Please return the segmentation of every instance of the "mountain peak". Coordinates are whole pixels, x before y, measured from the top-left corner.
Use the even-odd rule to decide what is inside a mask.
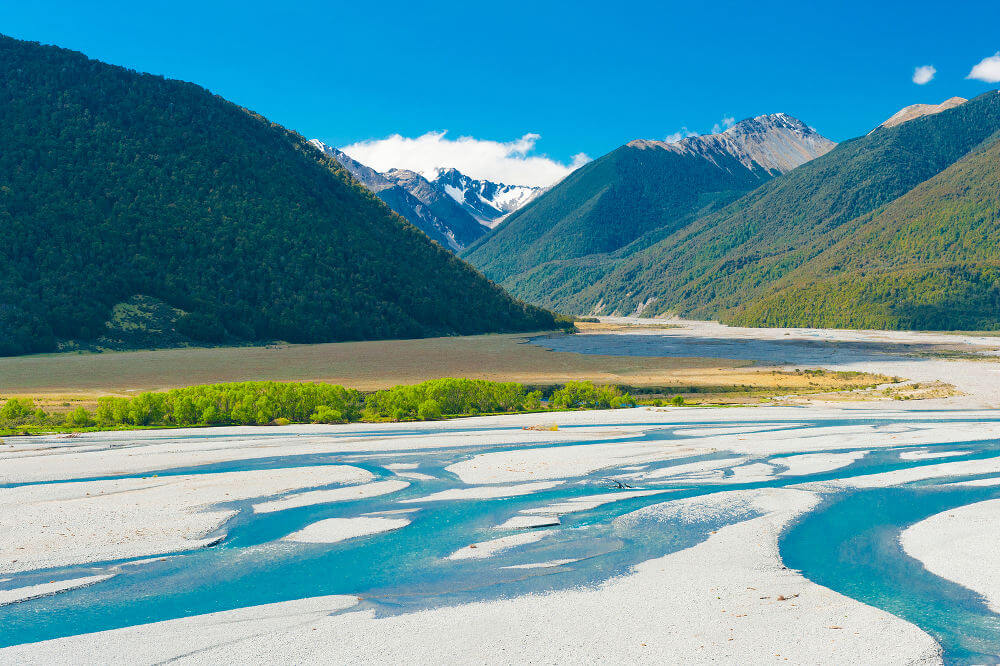
[[[447,194],[482,224],[491,228],[500,223],[505,216],[523,206],[542,192],[544,188],[516,185],[510,185],[472,178],[452,167],[439,168],[433,183],[444,190]]]
[[[627,146],[640,149],[660,149],[685,154],[696,154],[711,160],[726,155],[734,157],[749,169],[762,169],[769,172],[784,173],[831,150],[836,144],[818,133],[800,120],[786,113],[774,113],[757,116],[739,121],[721,133],[688,137],[672,143],[660,141],[638,140],[630,142]]]
[[[923,116],[933,115],[958,106],[968,101],[967,99],[955,96],[937,105],[929,104],[916,104],[905,107],[889,118],[876,128],[881,127],[889,128]]]
[[[779,128],[801,132],[805,134],[815,134],[817,133],[802,121],[784,112],[765,114],[742,120],[732,125],[721,133],[726,134],[737,134],[748,131],[757,130],[763,128]]]
[[[437,180],[448,179],[458,177],[464,177],[464,175],[457,169],[453,167],[438,167],[436,170],[436,174],[432,180],[439,181]]]
[[[314,139],[308,142],[327,156],[337,160],[357,180],[374,193],[394,210],[443,245],[457,251],[473,242],[513,212],[542,192],[542,188],[510,185],[472,178],[452,167],[440,167],[428,178],[423,174],[407,169],[393,168],[381,173],[353,159],[338,149]]]

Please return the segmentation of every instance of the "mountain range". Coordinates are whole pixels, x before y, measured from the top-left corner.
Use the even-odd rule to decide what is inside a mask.
[[[578,169],[548,191],[476,180],[450,168],[425,176],[396,168],[381,174],[329,146],[310,141],[196,85],[108,65],[71,51],[0,37],[0,354],[53,351],[67,345],[113,340],[126,347],[267,341],[311,342],[546,329],[559,323],[549,308],[575,314],[678,315],[755,326],[951,329],[998,329],[1000,323],[1000,96],[996,90],[972,99],[907,107],[865,135],[835,144],[799,120],[782,113],[747,118],[723,132],[674,142],[635,140]]]
[[[793,135],[799,143],[809,135],[801,127],[792,134],[778,132],[780,151],[766,132],[750,131],[761,140],[751,143],[765,155],[799,155],[784,164],[737,157],[732,148],[713,155],[712,164],[725,167],[711,180],[704,179],[705,164],[689,160],[682,168],[664,173],[650,160],[629,172],[620,167],[623,157],[647,144],[634,142],[577,171],[468,250],[464,256],[511,291],[534,302],[578,314],[680,315],[754,326],[809,326],[862,328],[989,329],[1000,327],[1000,97],[995,90],[966,102],[956,100],[907,111],[868,134],[836,145],[811,138],[813,156],[789,150],[785,139]],[[707,154],[700,148],[723,143],[721,137],[673,148],[677,156]],[[557,222],[565,247],[547,243],[550,228],[532,229],[548,220]],[[724,190],[732,174],[741,175],[744,191]],[[747,172],[761,181],[747,187]],[[751,130],[761,119],[752,119],[741,130]],[[601,232],[599,222],[613,227]]]
[[[442,189],[483,225],[490,228],[497,226],[507,215],[521,208],[542,192],[545,188],[519,185],[508,185],[470,178],[453,168],[439,169],[432,182],[438,187]]]
[[[529,330],[554,327],[553,314],[515,300],[397,214],[361,185],[337,162],[324,156],[300,136],[193,84],[141,73],[89,59],[80,53],[0,36],[0,319],[0,354],[52,351],[64,340],[91,341],[107,335],[111,320],[144,312],[164,313],[163,339],[214,342],[281,340],[307,342]]]
[[[422,230],[431,238],[453,251],[459,251],[477,240],[509,214],[524,205],[541,192],[543,188],[500,184],[485,180],[472,179],[453,168],[438,169],[433,179],[428,179],[414,171],[399,169],[379,172],[359,162],[336,148],[314,139],[309,142],[323,153],[339,162],[363,185],[374,193],[396,212]]]
[[[780,113],[743,120],[720,134],[690,137],[674,142],[635,140],[582,167],[516,213],[461,255],[491,278],[527,299],[559,307],[578,307],[572,297],[615,266],[621,257],[653,244],[692,223],[701,216],[724,207],[751,190],[809,160],[828,152],[835,144],[793,117]]]

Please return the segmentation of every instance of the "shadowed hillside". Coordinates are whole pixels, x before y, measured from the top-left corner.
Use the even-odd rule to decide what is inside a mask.
[[[52,350],[60,339],[92,340],[104,335],[115,305],[142,295],[177,309],[176,331],[189,340],[219,342],[275,339],[309,342],[552,328],[553,315],[513,299],[405,221],[297,135],[195,85],[107,65],[71,51],[0,37],[0,347],[2,355]]]

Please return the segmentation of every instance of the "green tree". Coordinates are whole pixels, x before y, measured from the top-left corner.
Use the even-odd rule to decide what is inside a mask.
[[[89,411],[80,405],[70,413],[67,418],[67,423],[72,426],[81,427],[85,427],[93,425],[94,421]]]
[[[319,405],[309,419],[314,423],[336,424],[344,422],[343,416],[341,412],[326,405]]]
[[[422,420],[436,420],[441,418],[442,412],[440,404],[435,399],[428,399],[419,404],[418,410],[418,417]]]

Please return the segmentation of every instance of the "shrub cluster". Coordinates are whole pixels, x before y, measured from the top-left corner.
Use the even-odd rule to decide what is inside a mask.
[[[140,394],[132,397],[101,397],[93,414],[81,406],[66,414],[48,414],[29,399],[11,398],[0,408],[0,427],[9,428],[22,426],[117,427],[218,425],[252,425],[302,423],[340,423],[358,421],[434,420],[447,416],[506,413],[555,409],[601,409],[634,406],[635,400],[615,386],[596,386],[589,382],[571,382],[553,392],[546,405],[542,391],[529,391],[521,383],[453,378],[443,378],[412,385],[399,386],[366,394],[337,385],[313,383],[247,382],[213,384]]]
[[[132,425],[137,426],[160,425],[215,425],[224,424],[255,425],[269,424],[280,418],[293,422],[315,422],[334,423],[357,420],[360,415],[363,400],[361,392],[335,385],[314,383],[241,382],[196,386],[162,392],[144,393],[132,398],[119,398],[111,397],[99,399],[95,419],[99,425]]]
[[[592,382],[586,381],[575,382],[571,381],[553,393],[550,399],[551,406],[559,408],[579,408],[602,409],[627,407],[635,405],[635,401],[629,393],[624,393],[616,386],[607,385],[595,386]]]
[[[483,413],[500,413],[539,409],[541,402],[541,392],[528,393],[522,384],[511,382],[500,382],[455,378],[443,378],[412,385],[399,386],[369,394],[365,400],[365,420],[402,420],[419,418],[427,420],[445,415],[471,415]]]

